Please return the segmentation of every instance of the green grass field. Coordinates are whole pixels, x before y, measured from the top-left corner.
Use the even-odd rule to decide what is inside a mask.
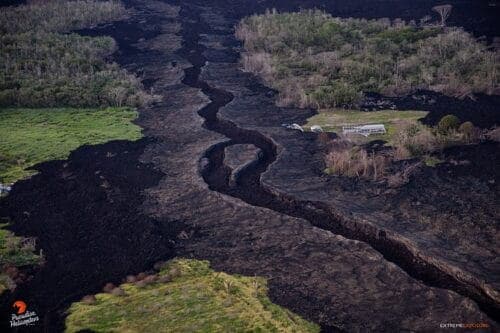
[[[54,109],[0,109],[0,183],[8,184],[32,175],[34,171],[25,169],[38,163],[50,160],[67,158],[71,151],[85,144],[98,144],[113,140],[122,139],[135,140],[141,137],[141,128],[130,122],[137,117],[137,112],[128,108],[84,109],[59,108]]]
[[[385,135],[371,135],[366,139],[371,140],[380,139],[390,141],[394,133],[399,122],[415,121],[426,116],[428,112],[424,111],[407,111],[387,110],[367,112],[359,111],[354,111],[339,109],[334,109],[332,110],[322,110],[316,115],[308,119],[308,123],[304,126],[307,129],[314,125],[318,125],[322,127],[324,131],[342,133],[342,126],[349,125],[378,124],[384,124],[386,128],[387,132]],[[363,137],[362,137],[358,135],[362,141]]]
[[[97,294],[95,303],[82,302],[74,303],[70,308],[66,323],[67,333],[87,329],[97,332],[269,332],[319,332],[319,326],[308,322],[287,310],[271,302],[267,296],[266,280],[259,277],[245,277],[212,271],[207,261],[176,259],[168,263],[158,275],[159,280],[167,275],[172,277],[170,282],[154,282],[145,286],[128,283],[121,286],[126,295],[118,296],[107,293]]]

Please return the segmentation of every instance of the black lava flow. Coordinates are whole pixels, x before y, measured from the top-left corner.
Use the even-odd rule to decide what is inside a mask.
[[[198,78],[207,61],[203,53],[207,48],[200,43],[200,34],[210,32],[210,27],[202,21],[198,8],[183,5],[180,14],[182,22],[181,34],[183,39],[182,47],[177,53],[193,65],[185,70],[185,76],[182,82],[188,86],[200,89],[212,101],[198,112],[205,120],[204,127],[223,135],[231,140],[217,144],[207,150],[204,157],[210,162],[202,171],[202,175],[211,190],[238,198],[251,205],[267,208],[280,213],[307,220],[313,225],[350,239],[362,241],[374,248],[387,260],[397,265],[413,278],[421,281],[428,286],[452,290],[475,301],[484,312],[495,321],[500,322],[500,305],[481,288],[460,280],[432,264],[414,255],[403,243],[387,238],[385,232],[369,233],[360,225],[350,222],[348,228],[342,217],[338,216],[325,204],[309,201],[301,201],[289,196],[271,193],[261,185],[260,176],[276,160],[277,154],[276,144],[259,132],[240,128],[230,121],[218,118],[217,114],[219,110],[233,100],[233,94],[213,87]],[[229,186],[230,169],[224,165],[224,148],[235,144],[251,144],[261,149],[262,153],[257,161],[240,173],[235,186]]]

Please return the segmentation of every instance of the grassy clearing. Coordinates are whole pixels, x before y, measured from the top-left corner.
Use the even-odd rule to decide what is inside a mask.
[[[319,332],[319,327],[272,303],[267,296],[267,288],[265,279],[257,277],[247,277],[231,275],[221,272],[214,272],[206,261],[179,259],[170,262],[160,271],[155,282],[145,285],[138,283],[129,283],[121,285],[122,295],[104,293],[96,295],[92,302],[75,302],[70,308],[66,323],[67,332],[76,332],[83,329],[88,329],[98,332],[271,332]],[[163,279],[170,282],[157,282]]]
[[[6,290],[15,288],[15,284],[10,275],[16,274],[12,267],[19,267],[27,265],[32,265],[40,263],[42,259],[42,257],[34,253],[35,247],[34,240],[16,236],[8,230],[4,229],[7,225],[6,223],[0,223],[0,266],[2,270],[0,273],[0,294]]]
[[[306,128],[310,128],[310,126],[317,125],[321,126],[323,130],[340,134],[342,133],[342,126],[349,125],[380,124],[384,124],[388,133],[384,135],[372,135],[365,139],[368,141],[378,139],[392,141],[397,131],[398,124],[405,122],[416,122],[420,119],[425,117],[428,112],[424,111],[407,111],[387,110],[366,112],[362,111],[357,111],[337,109],[331,110],[322,110],[316,115],[308,119]]]
[[[122,139],[135,140],[141,137],[141,132],[139,127],[131,123],[137,116],[137,112],[129,108],[79,109],[62,108],[58,109],[0,109],[0,131],[1,135],[0,154],[0,183],[11,183],[35,173],[25,169],[43,161],[66,158],[71,151],[85,144],[98,144],[113,140]]]

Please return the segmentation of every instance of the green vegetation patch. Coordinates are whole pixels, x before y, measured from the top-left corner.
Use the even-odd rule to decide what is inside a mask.
[[[143,87],[139,79],[114,63],[110,63],[106,60],[116,49],[116,42],[111,37],[86,37],[75,34],[65,34],[68,30],[92,26],[96,24],[124,18],[126,11],[120,3],[112,1],[70,1],[57,0],[36,4],[4,8],[0,15],[0,106],[7,107],[92,107],[115,106],[138,106],[149,103],[153,97],[143,91]]]
[[[287,310],[271,302],[268,298],[266,280],[258,277],[245,277],[212,271],[207,261],[177,259],[168,263],[159,273],[157,281],[143,286],[140,282],[133,284],[129,283],[121,285],[122,295],[104,293],[95,295],[95,301],[74,303],[70,308],[66,323],[67,332],[76,332],[85,328],[98,332],[260,332],[319,332],[319,327],[306,321]],[[157,282],[165,279],[170,282]]]
[[[93,26],[105,22],[121,19],[127,17],[127,11],[123,5],[118,1],[106,1],[84,0],[69,1],[65,0],[49,0],[47,1],[33,1],[28,5],[5,7],[0,12],[0,33],[19,33],[39,30],[48,31],[65,31]]]
[[[335,109],[331,110],[324,110],[309,119],[305,127],[310,129],[310,126],[319,125],[326,131],[342,133],[342,127],[348,125],[384,124],[387,132],[385,135],[372,135],[366,140],[383,139],[390,142],[397,131],[397,127],[402,123],[412,122],[416,122],[420,119],[425,117],[428,112],[424,111],[403,111],[393,110],[371,111],[367,112],[363,111],[351,111],[340,109]]]
[[[4,228],[8,225],[5,223],[0,223],[0,266],[2,270],[0,273],[0,294],[7,289],[14,289],[15,284],[9,275],[5,272],[10,267],[18,267],[36,264],[41,263],[42,257],[34,253],[35,248],[35,244],[33,239],[14,236],[14,234]]]
[[[135,140],[141,137],[140,127],[130,122],[137,117],[137,112],[128,108],[82,109],[62,108],[58,109],[0,109],[0,183],[11,183],[35,173],[27,168],[43,161],[66,158],[71,151],[85,144],[97,144],[120,139]]]
[[[241,20],[235,35],[243,41],[246,52],[242,57],[243,66],[246,70],[260,75],[267,83],[280,92],[278,103],[285,106],[314,107],[322,108],[339,107],[356,108],[366,92],[375,92],[390,96],[405,96],[419,89],[433,90],[450,96],[463,97],[478,93],[497,94],[499,90],[499,76],[500,70],[499,53],[488,49],[488,46],[460,28],[451,28],[405,21],[384,19],[373,20],[346,18],[337,18],[318,10],[305,10],[295,13],[279,13],[275,11],[260,15],[254,15]]]
[[[81,107],[120,106],[124,105],[135,106],[143,104],[148,95],[141,91],[142,85],[138,79],[114,63],[109,63],[105,60],[116,48],[116,42],[110,37],[86,37],[75,34],[42,33],[31,33],[0,35],[0,106],[35,107],[54,107],[58,106]]]

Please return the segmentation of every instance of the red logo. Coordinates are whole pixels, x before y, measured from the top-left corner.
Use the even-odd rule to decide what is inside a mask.
[[[27,306],[25,302],[20,300],[19,300],[15,302],[14,303],[12,307],[16,309],[18,315],[22,314],[26,312]]]

